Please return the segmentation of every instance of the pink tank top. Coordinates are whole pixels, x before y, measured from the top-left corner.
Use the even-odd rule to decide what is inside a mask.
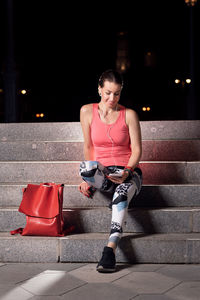
[[[128,127],[125,121],[125,112],[126,110],[124,106],[120,105],[120,109],[118,118],[115,122],[111,124],[107,124],[103,122],[100,118],[98,111],[98,103],[93,103],[93,117],[91,125],[91,137],[93,144],[94,149],[95,159],[101,163],[105,166],[110,166],[114,165],[119,166],[127,166],[131,153],[131,149],[129,133]]]

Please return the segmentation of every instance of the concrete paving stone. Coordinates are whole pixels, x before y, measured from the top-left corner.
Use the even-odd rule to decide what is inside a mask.
[[[114,284],[125,289],[133,290],[137,292],[137,294],[159,294],[163,293],[177,285],[177,284],[181,282],[176,279],[165,276],[161,274],[157,274],[156,272],[133,272],[122,278],[121,278],[112,283]]]
[[[16,283],[16,284],[29,279],[33,276],[36,276],[43,272],[47,271],[63,271],[68,272],[81,267],[85,264],[77,263],[61,263],[9,263],[5,263],[7,264],[2,264],[0,282],[2,284],[7,284],[8,282],[12,283]]]
[[[134,299],[135,300],[175,300],[175,299],[177,300],[177,298],[172,298],[162,294],[158,295],[154,294],[150,295],[140,295],[133,298],[130,300]]]
[[[181,283],[166,293],[166,296],[168,296],[172,298],[172,299],[185,300],[199,300],[200,298],[200,281],[188,281],[190,282],[185,282]]]
[[[130,265],[126,264],[128,265],[124,265],[124,267],[128,266],[127,267],[130,272],[154,272],[159,270],[164,266],[166,265],[164,264],[134,264]]]
[[[75,270],[69,272],[68,274],[73,275],[73,276],[85,281],[89,283],[108,283],[113,281],[121,277],[125,276],[130,273],[130,272],[129,268],[124,268],[125,266],[122,267],[118,266],[118,271],[113,273],[105,274],[107,275],[97,272],[96,269],[97,264],[89,264]]]
[[[43,271],[51,270],[51,271],[55,270],[56,271],[63,271],[67,272],[78,269],[79,268],[84,266],[86,264],[84,263],[72,263],[68,262],[70,263],[37,263],[37,266]],[[30,264],[30,267],[34,265],[35,264]],[[25,266],[28,264],[24,264]]]
[[[0,267],[5,266],[5,263],[0,263]]]
[[[61,300],[61,296],[34,296],[29,300]]]
[[[68,292],[69,291],[79,287],[86,284],[84,281],[74,277],[70,275],[66,272],[64,271],[48,270],[28,280],[22,284],[21,285],[22,288],[37,296],[42,295],[51,296],[56,295],[54,296],[59,296]]]
[[[22,288],[20,287],[22,286],[4,284],[0,284],[0,299],[3,300],[15,300],[13,299],[20,300],[27,300],[32,299],[33,295],[33,294],[27,291]]]
[[[160,268],[156,271],[157,273],[162,274],[166,276],[176,278],[177,280],[186,281],[200,281],[200,265],[182,264],[180,265],[167,265]]]
[[[39,266],[35,265],[25,264],[6,264],[1,270],[1,276],[0,280],[1,284],[5,284],[6,285],[9,281],[9,283],[16,284],[29,279],[33,276],[36,276],[42,272],[42,271]]]
[[[100,300],[104,299],[115,300],[121,300],[121,299],[125,300],[129,300],[136,295],[137,295],[135,291],[132,288],[131,292],[130,290],[126,290],[120,287],[115,286],[109,283],[90,283],[88,284],[83,286],[70,292],[69,292],[61,297],[62,300],[76,300],[91,299]],[[102,276],[106,276],[105,274]]]

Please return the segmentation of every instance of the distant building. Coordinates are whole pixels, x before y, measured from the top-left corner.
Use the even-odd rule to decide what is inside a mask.
[[[117,50],[116,67],[117,71],[121,73],[123,73],[127,72],[130,67],[130,61],[129,48],[128,33],[124,31],[120,31],[121,32],[118,32]]]

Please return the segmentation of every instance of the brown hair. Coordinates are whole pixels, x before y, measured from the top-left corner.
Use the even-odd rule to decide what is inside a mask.
[[[98,85],[102,88],[103,88],[105,80],[106,81],[113,82],[122,86],[123,86],[123,81],[122,77],[119,72],[115,71],[116,70],[109,69],[102,73],[102,74],[99,79]]]

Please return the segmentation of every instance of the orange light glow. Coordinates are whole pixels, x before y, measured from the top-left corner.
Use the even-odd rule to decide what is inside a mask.
[[[27,92],[24,88],[22,91],[21,89],[21,94],[25,95]]]

